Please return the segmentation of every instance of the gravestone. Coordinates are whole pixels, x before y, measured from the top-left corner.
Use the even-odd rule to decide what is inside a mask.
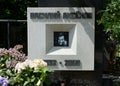
[[[94,12],[95,14],[94,8],[77,8],[73,7],[69,8],[65,7],[59,8],[55,7],[57,8],[28,8],[28,14],[27,18],[28,22],[28,57],[31,59],[40,58],[44,60],[48,63],[48,67],[54,70],[75,70],[73,71],[82,70],[94,70],[94,19],[95,17]]]
[[[102,51],[102,47],[103,41],[102,43],[103,37],[102,32],[100,27],[95,23],[95,29],[96,27],[95,32],[95,62],[94,71],[79,71],[81,70],[77,71],[75,70],[69,71],[71,70],[67,71],[60,71],[56,70],[51,76],[52,83],[51,86],[57,86],[58,84],[59,83],[64,82],[65,84],[65,86],[102,86],[102,77],[101,79],[102,71],[102,60],[103,56]],[[74,7],[72,6],[76,7],[74,3],[71,3],[75,1],[73,0],[56,0],[58,1],[54,0],[39,0],[38,6],[41,7]],[[102,7],[102,1],[98,0],[81,0],[81,3],[78,3],[80,4],[76,6],[83,7],[95,7],[95,11],[96,10],[102,9],[103,5]],[[52,62],[53,66],[56,62],[56,60],[53,60]],[[97,14],[96,19],[100,18],[99,17]],[[66,59],[65,61],[67,61]],[[49,64],[51,64],[50,62]]]

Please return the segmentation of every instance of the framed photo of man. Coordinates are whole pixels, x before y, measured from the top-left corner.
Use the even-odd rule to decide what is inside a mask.
[[[57,46],[60,47],[58,46],[63,47],[68,47],[69,45],[69,32],[64,32],[60,31],[58,32],[54,32],[54,46],[57,47]]]

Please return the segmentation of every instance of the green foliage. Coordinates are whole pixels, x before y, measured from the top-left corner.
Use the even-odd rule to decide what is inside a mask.
[[[0,19],[26,19],[27,9],[27,7],[36,7],[37,5],[37,0],[0,0],[0,7],[1,5],[0,10]]]
[[[113,45],[111,48],[113,51],[109,54],[114,56],[109,56],[111,57],[110,58],[112,57],[112,63],[110,64],[111,68],[110,68],[112,73],[114,74],[118,74],[116,75],[120,74],[119,70],[120,72],[120,12],[119,14],[120,10],[120,0],[104,0],[105,4],[103,5],[105,6],[104,10],[102,10],[99,12],[97,13],[102,13],[101,19],[99,21],[98,19],[98,24],[102,24],[104,26],[104,30],[106,34],[108,37],[107,41],[108,40],[109,40],[114,43],[115,47]],[[109,50],[108,51],[109,53]],[[112,53],[114,54],[111,54]]]
[[[102,16],[100,20],[98,20],[98,24],[103,24],[104,26],[104,30],[106,33],[110,32],[111,33],[109,37],[109,39],[114,40],[115,40],[119,41],[120,39],[120,13],[119,15],[120,9],[120,0],[113,0],[108,4],[106,4],[106,6],[105,10],[99,11],[102,12]]]
[[[14,85],[27,86],[41,86],[42,83],[45,82],[47,75],[48,72],[51,72],[48,68],[44,67],[40,67],[36,69],[32,68],[31,69],[28,65],[26,68],[21,70],[21,72],[17,73],[16,74],[16,75],[10,78],[9,82],[10,82],[12,86]]]
[[[105,7],[113,0],[103,0],[104,7]]]

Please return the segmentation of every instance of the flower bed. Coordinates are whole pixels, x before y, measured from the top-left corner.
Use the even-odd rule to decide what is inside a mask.
[[[46,82],[46,78],[48,74],[48,73],[52,72],[47,68],[47,63],[41,59],[39,59],[29,60],[27,57],[22,51],[23,46],[21,45],[17,45],[13,48],[8,49],[8,50],[4,48],[0,48],[0,85],[5,86],[19,86],[17,85],[22,86],[41,86],[41,85],[45,80]]]

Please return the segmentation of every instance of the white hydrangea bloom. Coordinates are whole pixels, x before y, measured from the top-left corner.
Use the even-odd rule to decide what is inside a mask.
[[[24,70],[26,66],[26,63],[24,62],[20,62],[16,64],[15,69],[19,74],[23,68]]]
[[[42,67],[46,67],[47,65],[47,63],[41,59],[35,59],[30,63],[30,67],[33,68]]]

